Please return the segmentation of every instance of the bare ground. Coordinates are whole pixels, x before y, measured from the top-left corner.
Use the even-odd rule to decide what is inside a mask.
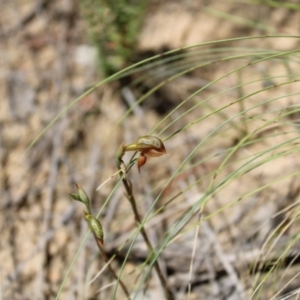
[[[225,68],[231,69],[232,65],[216,65],[192,76],[185,76],[165,87],[159,98],[151,98],[150,104],[138,108],[121,125],[116,124],[127,109],[119,94],[120,85],[114,83],[103,86],[84,98],[62,116],[29,151],[27,147],[54,117],[73,100],[99,79],[94,48],[90,44],[77,4],[71,0],[57,1],[13,1],[1,2],[0,33],[0,97],[1,101],[0,120],[1,195],[0,210],[0,299],[54,299],[70,265],[88,229],[82,216],[83,206],[71,200],[68,193],[74,190],[74,183],[79,182],[91,197],[93,207],[98,210],[117,182],[114,178],[96,194],[95,188],[116,171],[114,153],[122,141],[129,143],[146,134],[161,120],[160,102],[171,98],[177,104],[188,96],[192,90],[221,75]],[[299,174],[277,182],[278,178],[291,174],[299,169],[300,160],[297,153],[291,153],[255,169],[229,184],[207,204],[204,215],[209,215],[225,205],[236,204],[201,224],[193,269],[191,299],[247,299],[256,275],[251,275],[251,268],[257,260],[264,264],[269,250],[276,258],[282,253],[272,249],[261,251],[267,235],[284,217],[275,218],[276,213],[299,202]],[[289,9],[214,1],[164,2],[153,1],[146,16],[136,47],[136,52],[151,51],[155,52],[223,38],[275,33],[297,35],[300,29],[300,13]],[[216,156],[173,180],[161,197],[160,204],[165,204],[176,194],[183,193],[146,225],[153,245],[160,240],[167,229],[174,225],[178,217],[205,193],[210,181],[204,180],[185,191],[186,187],[218,168],[224,158],[220,153],[242,138],[240,130],[230,130],[224,135],[218,136],[196,153],[194,163],[212,154]],[[220,121],[219,116],[213,116],[206,122],[190,128],[184,135],[176,135],[165,144],[171,156],[148,161],[140,177],[134,167],[130,175],[138,201],[140,213],[145,214],[160,191],[159,184],[164,184],[189,153]],[[110,299],[112,288],[97,291],[113,281],[106,271],[89,285],[90,280],[103,266],[93,239],[88,237],[64,286],[60,299]],[[168,281],[180,299],[186,299],[186,288],[190,280],[189,274],[196,227],[191,225],[163,251],[160,262],[168,276]],[[111,256],[135,229],[133,214],[120,186],[113,195],[101,218],[105,234],[105,249]],[[262,299],[271,298],[280,288],[277,283],[289,290],[299,287],[299,260],[295,252],[299,247],[296,242],[286,257],[292,266],[285,268],[262,294]],[[288,123],[278,129],[271,124],[268,130],[275,136],[252,145],[234,155],[233,161],[242,161],[246,154],[255,153],[291,138],[297,137],[294,126]],[[124,283],[131,289],[139,272],[138,267],[147,255],[143,241],[139,238],[125,267]],[[266,48],[280,50],[293,50],[299,48],[299,40],[265,39],[241,42],[238,46]],[[195,119],[210,112],[212,107],[219,107],[220,103],[229,103],[238,96],[234,94],[212,99],[210,107],[195,110],[165,132],[166,136]],[[282,90],[271,90],[249,99],[249,107],[270,97],[299,90],[299,84],[295,83]],[[255,28],[238,20],[233,21],[219,15],[220,11],[251,20],[263,20],[266,28]],[[147,289],[147,299],[161,299],[161,289],[157,278],[153,275]],[[206,92],[205,97],[234,85],[238,78],[231,76]],[[294,224],[275,244],[284,245],[285,239],[298,233],[297,213],[288,217]],[[274,115],[271,104],[251,112],[251,117],[265,113],[263,117],[272,119]],[[277,108],[298,104],[298,96],[290,97],[276,102]],[[269,74],[280,73],[280,63],[264,65]],[[269,187],[236,203],[245,194],[274,181]],[[112,264],[118,270],[126,253],[126,246]],[[217,181],[238,167],[238,162],[217,175]],[[227,118],[238,112],[238,106],[232,106],[223,112]],[[265,72],[253,66],[252,74]],[[118,290],[117,299],[124,299],[122,292]],[[254,86],[246,87],[244,93],[251,92]],[[189,106],[184,106],[178,113],[184,112]]]

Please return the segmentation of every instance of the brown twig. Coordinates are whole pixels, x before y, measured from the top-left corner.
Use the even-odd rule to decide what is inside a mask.
[[[122,289],[127,298],[128,299],[130,300],[130,294],[126,287],[124,283],[121,279],[115,272],[110,263],[107,262],[109,262],[109,260],[106,253],[102,247],[102,242],[100,241],[99,240],[97,236],[93,233],[95,240],[100,252],[105,263],[107,263],[108,268],[113,277],[119,282]]]
[[[126,196],[130,203],[134,214],[135,220],[138,225],[142,224],[141,218],[140,218],[136,204],[135,198],[134,198],[132,190],[132,185],[130,181],[126,179],[124,175],[122,176],[121,174],[122,178],[122,182],[126,191]],[[165,296],[167,300],[171,300],[174,298],[172,293],[168,286],[168,284],[164,276],[163,275],[157,260],[154,263],[154,267],[156,271],[163,288]],[[146,244],[148,249],[148,251],[151,255],[155,253],[147,234],[143,226],[141,228],[141,233]],[[121,165],[118,165],[119,169],[121,169]]]

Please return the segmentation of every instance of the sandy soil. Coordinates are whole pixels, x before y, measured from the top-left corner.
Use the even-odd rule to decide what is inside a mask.
[[[79,254],[64,284],[60,299],[111,299],[111,287],[102,288],[114,281],[107,270],[92,283],[90,281],[104,265],[94,241],[91,236],[80,246],[88,230],[82,214],[84,207],[71,199],[68,193],[74,191],[74,183],[79,182],[91,198],[94,211],[98,211],[117,183],[116,177],[109,182],[98,192],[94,192],[97,186],[116,172],[114,154],[121,142],[130,143],[151,131],[169,111],[202,86],[239,66],[239,62],[218,63],[186,75],[164,86],[122,122],[118,122],[126,112],[128,103],[121,98],[127,90],[119,83],[105,84],[81,100],[63,114],[59,120],[28,150],[29,145],[64,108],[101,78],[97,69],[96,50],[89,40],[85,23],[80,14],[78,5],[74,0],[52,1],[1,1],[0,34],[0,146],[1,170],[0,233],[0,299],[54,299],[78,250]],[[196,226],[198,215],[193,216],[182,232],[162,253],[160,262],[178,299],[186,299],[188,282],[192,282],[191,299],[248,299],[258,274],[249,267],[260,261],[264,264],[267,253],[272,252],[276,258],[283,252],[275,250],[298,234],[299,170],[297,115],[275,122],[255,132],[266,120],[273,120],[279,111],[299,105],[299,95],[283,96],[299,91],[300,84],[296,82],[246,98],[245,109],[278,96],[284,97],[251,110],[239,118],[232,120],[234,126],[228,126],[203,144],[174,180],[167,184],[168,180],[192,150],[225,120],[238,113],[242,107],[236,104],[192,126],[182,134],[175,135],[165,143],[169,156],[149,160],[139,176],[135,166],[129,174],[138,203],[140,214],[145,215],[158,194],[163,191],[156,208],[168,202],[180,193],[161,213],[154,216],[147,224],[147,230],[154,246],[186,211],[203,196],[212,182],[216,184],[243,165],[247,157],[293,139],[285,148],[274,149],[271,155],[295,149],[269,162],[258,166],[226,184],[221,191],[212,195],[204,210],[204,216],[208,216],[226,205],[230,207]],[[156,53],[214,40],[244,36],[280,34],[285,35],[300,35],[300,12],[291,9],[224,1],[153,1],[148,8],[135,49],[137,57],[147,52]],[[136,227],[130,206],[120,186],[111,197],[100,218],[105,232],[105,249],[110,257],[127,240]],[[177,110],[156,132],[200,101],[238,84],[239,78],[245,82],[266,76],[286,74],[282,61],[268,61],[242,70],[239,76],[235,73],[220,80]],[[259,299],[270,299],[278,290],[280,295],[299,287],[299,260],[294,253],[288,253],[290,266],[277,272],[276,278],[268,281]],[[241,97],[238,90],[213,98],[208,104],[195,109],[165,130],[161,136],[166,137],[180,128],[222,106],[230,103]],[[299,39],[268,38],[226,43],[227,47],[265,48],[280,51],[299,50]],[[125,266],[123,279],[131,291],[134,287],[140,265],[147,257],[146,247],[139,236]],[[246,132],[254,132],[252,139],[263,139],[233,153],[229,160],[230,164],[214,177],[210,174],[219,168],[226,157],[225,150],[235,145],[244,138]],[[154,274],[149,280],[146,294],[136,299],[162,299],[160,283]],[[274,245],[267,250],[263,246],[269,235],[284,218],[293,225],[282,231]],[[118,271],[129,245],[125,245],[111,265]],[[262,86],[261,81],[244,87],[242,94],[246,95]],[[198,233],[191,280],[189,276],[196,232]],[[253,119],[250,130],[241,126],[243,117]],[[289,63],[290,72],[297,72],[298,61]],[[122,291],[118,290],[117,299],[124,299]],[[218,45],[209,45],[204,49],[217,49]],[[153,76],[151,87],[160,80]],[[296,238],[292,250],[299,249]]]

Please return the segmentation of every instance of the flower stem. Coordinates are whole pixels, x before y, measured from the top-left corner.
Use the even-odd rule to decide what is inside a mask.
[[[125,176],[120,174],[122,177],[122,182],[126,191],[126,195],[132,207],[132,208],[136,222],[139,226],[142,222],[138,212],[135,199],[133,194],[131,181],[126,179]],[[164,291],[165,296],[167,300],[171,300],[174,299],[173,295],[171,291],[168,286],[167,282],[160,268],[158,261],[156,260],[154,263],[154,267],[158,276]],[[144,227],[141,227],[141,233],[146,244],[150,255],[154,255],[155,253]]]

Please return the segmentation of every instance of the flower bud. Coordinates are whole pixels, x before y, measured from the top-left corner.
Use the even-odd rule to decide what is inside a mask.
[[[87,222],[90,229],[93,233],[98,242],[99,242],[100,246],[103,246],[104,242],[103,243],[104,236],[101,224],[95,217],[88,213],[84,212],[84,217],[86,221]]]
[[[76,184],[77,192],[78,193],[70,193],[70,196],[75,200],[81,202],[85,205],[88,210],[89,214],[91,211],[90,206],[90,202],[88,197],[86,193],[79,184]]]
[[[89,199],[86,193],[83,189],[79,184],[76,184],[77,189],[78,193],[80,199],[84,204],[89,203]]]

